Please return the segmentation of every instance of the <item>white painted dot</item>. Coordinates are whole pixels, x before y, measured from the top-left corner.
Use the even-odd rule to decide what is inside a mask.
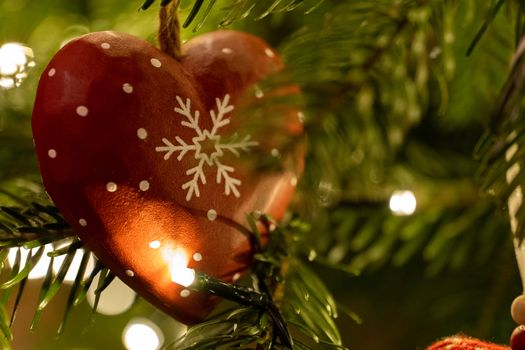
[[[214,209],[210,209],[209,211],[208,209],[207,216],[210,221],[214,221],[217,217],[217,213]]]
[[[274,57],[275,55],[275,54],[270,48],[266,48],[265,50],[265,54],[269,57]]]
[[[147,191],[150,187],[150,183],[148,181],[144,180],[139,183],[139,187],[141,191]]]
[[[233,278],[234,283],[235,282],[240,279],[241,275],[241,274],[237,272],[237,273],[234,274],[232,280]]]
[[[191,292],[191,291],[187,289],[184,289],[180,292],[180,296],[184,298],[186,298],[190,296]]]
[[[49,77],[53,77],[56,73],[56,69],[54,68],[53,68],[48,71],[48,75]]]
[[[138,138],[142,139],[143,140],[147,138],[148,134],[146,130],[147,129],[141,128],[140,127],[137,131],[137,134]]]
[[[49,148],[48,153],[49,158],[55,159],[57,157],[57,153],[55,149],[50,149]]]
[[[274,149],[271,150],[271,154],[273,157],[277,157],[276,158],[280,156],[280,154],[279,150],[274,148]]]
[[[162,64],[160,60],[155,58],[151,58],[150,61],[151,65],[157,68],[159,68],[163,65]]]
[[[128,94],[131,94],[133,91],[133,86],[129,83],[124,83],[122,86],[123,91]]]
[[[160,248],[161,244],[161,242],[157,240],[156,240],[149,242],[149,247],[153,249],[157,249]]]
[[[109,43],[105,42],[101,44],[101,46],[103,49],[107,49],[111,48],[111,45]]]
[[[290,180],[290,185],[294,187],[297,185],[298,181],[297,177],[295,176],[293,176]]]
[[[232,54],[233,52],[234,51],[230,48],[226,47],[221,50],[224,54]]]
[[[79,116],[84,117],[86,117],[88,115],[89,111],[87,107],[82,105],[76,108],[76,112]]]
[[[108,192],[116,192],[118,187],[116,183],[112,182],[110,182],[106,184],[106,188]]]
[[[86,227],[87,226],[87,222],[84,218],[80,218],[78,222],[79,222],[79,223],[82,227]]]
[[[298,118],[299,122],[304,123],[305,119],[304,113],[302,112],[298,112]]]
[[[135,275],[133,271],[128,269],[128,270],[125,271],[126,275],[130,277],[134,277]]]
[[[196,262],[202,261],[202,254],[198,252],[196,252],[193,256],[193,260],[198,261]]]
[[[273,231],[277,228],[276,224],[272,223],[269,225],[269,230],[272,231]]]

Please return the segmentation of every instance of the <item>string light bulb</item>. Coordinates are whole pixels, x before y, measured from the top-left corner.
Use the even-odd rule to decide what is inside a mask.
[[[195,277],[195,270],[188,268],[188,262],[189,260],[185,252],[181,249],[176,249],[173,254],[171,259],[170,266],[171,280],[176,283],[183,286],[188,287],[194,283]]]
[[[203,291],[241,304],[254,307],[263,310],[268,313],[276,328],[276,334],[285,348],[293,349],[293,341],[285,322],[276,306],[268,295],[234,284],[229,284],[218,279],[209,276],[203,273],[187,267],[189,260],[184,250],[180,249],[176,249],[171,255],[171,260],[169,263],[169,268],[171,276],[171,280],[176,283],[189,289],[185,291],[193,290],[199,292]]]
[[[18,43],[6,43],[0,47],[0,88],[9,89],[19,86],[27,76],[27,73],[30,68],[35,66],[33,50],[28,47]]]

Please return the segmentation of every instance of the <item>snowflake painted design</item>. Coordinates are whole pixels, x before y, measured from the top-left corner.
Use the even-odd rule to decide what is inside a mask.
[[[230,120],[227,115],[235,108],[229,104],[230,97],[227,93],[223,99],[216,98],[217,112],[210,110],[209,114],[212,121],[212,130],[202,130],[199,124],[200,112],[191,110],[191,101],[188,97],[185,102],[180,96],[175,96],[180,107],[175,107],[175,112],[186,118],[180,123],[184,126],[194,130],[196,136],[192,138],[192,143],[187,143],[178,136],[175,137],[176,145],[166,138],[162,138],[163,146],[156,146],[156,152],[165,152],[164,159],[169,160],[173,153],[178,152],[177,160],[181,161],[188,152],[194,152],[194,158],[199,162],[196,166],[186,171],[186,175],[193,177],[189,180],[180,187],[187,191],[186,201],[190,201],[194,195],[200,197],[199,183],[205,185],[207,180],[203,165],[217,168],[216,183],[220,184],[224,181],[224,195],[232,194],[236,197],[240,196],[239,187],[242,181],[232,176],[235,168],[221,163],[220,159],[226,150],[239,157],[241,151],[248,152],[250,147],[258,146],[257,141],[252,141],[250,135],[245,136],[241,141],[233,140],[228,143],[221,143],[221,137],[218,133],[219,129],[229,124]],[[204,149],[203,144],[207,142],[213,144],[212,151]]]

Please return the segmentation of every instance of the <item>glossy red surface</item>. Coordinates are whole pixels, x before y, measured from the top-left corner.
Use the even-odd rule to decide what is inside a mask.
[[[459,335],[446,338],[435,343],[428,347],[427,350],[510,350],[509,347],[488,342],[477,339]]]

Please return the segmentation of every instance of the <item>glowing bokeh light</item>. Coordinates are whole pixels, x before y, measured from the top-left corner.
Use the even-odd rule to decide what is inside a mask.
[[[402,191],[395,191],[392,195],[389,202],[389,207],[393,214],[403,216],[411,215],[415,212],[417,204],[416,198],[413,192],[408,190]]]
[[[121,314],[130,309],[134,302],[136,297],[136,293],[119,279],[115,278],[107,288],[101,293],[99,302],[96,311],[101,314],[108,315],[116,315]],[[86,297],[89,304],[93,307],[96,299],[95,291],[98,285],[98,281],[100,274],[94,280],[88,291]]]
[[[122,339],[127,350],[159,350],[164,341],[163,335],[159,327],[152,322],[144,318],[135,318],[128,323],[123,332]]]
[[[18,43],[6,43],[0,47],[0,87],[7,89],[20,85],[22,81],[26,78],[28,69],[35,66],[33,50],[30,48]]]

